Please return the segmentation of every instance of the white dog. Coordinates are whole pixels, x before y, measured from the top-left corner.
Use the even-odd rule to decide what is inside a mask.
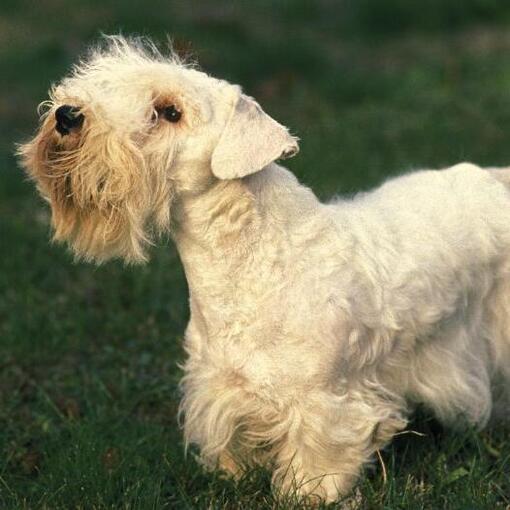
[[[324,204],[275,160],[298,152],[297,140],[237,87],[186,66],[173,57],[163,58],[149,43],[111,37],[52,89],[48,109],[36,138],[19,148],[24,166],[51,207],[56,239],[67,241],[78,256],[98,262],[119,256],[129,262],[146,261],[146,249],[157,232],[170,232],[177,246],[189,282],[191,317],[184,342],[188,356],[184,368],[182,409],[186,442],[199,445],[204,464],[234,473],[254,463],[270,465],[276,486],[330,501],[349,492],[365,463],[403,427],[415,403],[424,403],[444,422],[457,424],[461,419],[480,427],[487,423],[498,397],[498,409],[507,414],[510,377],[510,170],[485,170],[466,163],[441,171],[422,171],[392,180],[373,192]]]

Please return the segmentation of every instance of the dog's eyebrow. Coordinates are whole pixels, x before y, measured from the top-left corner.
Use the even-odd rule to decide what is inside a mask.
[[[163,107],[172,104],[176,105],[180,104],[181,100],[179,98],[177,94],[174,94],[163,93],[156,95],[153,99],[153,105],[156,107]]]

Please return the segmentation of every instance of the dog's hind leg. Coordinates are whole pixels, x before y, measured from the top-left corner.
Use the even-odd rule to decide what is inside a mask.
[[[493,369],[493,379],[492,383],[494,404],[493,415],[493,421],[504,420],[510,420],[510,260],[502,274],[498,280],[488,302],[486,311],[488,339]]]
[[[418,345],[415,355],[410,361],[408,387],[408,393],[411,400],[424,404],[433,411],[439,420],[452,426],[468,423],[480,427],[484,425],[490,417],[492,406],[490,377],[491,373],[490,351],[483,325],[474,312],[470,312],[445,325],[436,332],[434,340]]]
[[[492,383],[494,404],[492,421],[502,420],[506,421],[510,419],[510,257],[500,267],[495,287],[487,301],[486,312],[488,336],[494,375]],[[486,169],[510,190],[510,167],[495,167]],[[510,249],[506,252],[510,253]]]

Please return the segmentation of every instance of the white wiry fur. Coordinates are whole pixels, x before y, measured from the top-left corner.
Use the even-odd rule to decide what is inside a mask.
[[[189,284],[191,317],[184,341],[188,357],[184,367],[182,412],[186,442],[198,445],[205,465],[235,473],[242,467],[262,462],[273,469],[275,486],[331,500],[349,492],[364,464],[404,426],[415,403],[425,403],[444,423],[485,425],[495,409],[508,418],[510,366],[510,170],[484,169],[465,163],[440,171],[421,171],[389,181],[373,192],[324,204],[274,160],[297,151],[297,141],[238,88],[180,63],[175,57],[165,58],[146,43],[111,37],[54,88],[38,135],[19,149],[25,167],[51,205],[57,238],[68,241],[76,255],[100,262],[113,257],[142,262],[154,233],[168,230],[177,244]],[[63,136],[55,130],[55,109],[67,103],[84,114],[84,125]],[[172,104],[183,114],[179,122],[168,122],[161,113]]]

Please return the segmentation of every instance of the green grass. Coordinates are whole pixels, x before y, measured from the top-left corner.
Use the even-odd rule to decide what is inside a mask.
[[[262,470],[249,473],[236,485],[200,470],[192,450],[185,459],[176,416],[182,333],[188,317],[186,283],[174,248],[166,243],[154,250],[150,265],[130,269],[113,262],[99,268],[75,263],[63,247],[49,244],[48,210],[20,173],[13,156],[14,142],[26,139],[36,127],[36,104],[43,99],[50,82],[59,78],[80,52],[102,32],[144,33],[162,40],[168,32],[179,49],[191,49],[207,71],[242,84],[272,114],[302,139],[300,156],[288,163],[292,170],[322,197],[369,188],[391,175],[422,166],[438,167],[464,160],[490,165],[510,163],[510,3],[496,0],[468,0],[417,2],[406,0],[282,1],[150,2],[150,6],[129,2],[42,0],[38,2],[3,0],[0,10],[0,508],[253,509],[303,507],[270,492],[270,476]],[[362,509],[489,509],[510,507],[510,429],[508,425],[480,433],[442,431],[424,411],[409,427],[426,435],[402,434],[382,454],[381,460],[361,480]]]

